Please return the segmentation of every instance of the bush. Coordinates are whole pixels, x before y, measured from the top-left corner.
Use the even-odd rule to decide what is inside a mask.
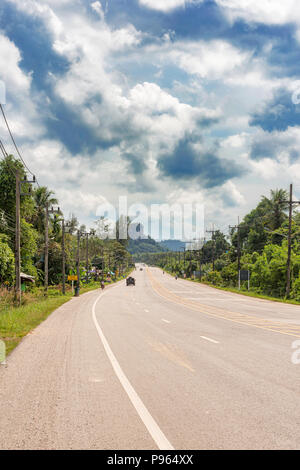
[[[214,285],[222,285],[222,278],[221,273],[220,273],[217,271],[209,271],[211,272],[207,273],[203,279],[203,281],[211,283]]]
[[[15,273],[14,256],[13,252],[9,246],[7,242],[8,238],[4,235],[0,235],[0,283],[10,287],[14,283]]]
[[[300,302],[300,275],[299,278],[298,278],[294,281],[293,286],[291,293],[291,298],[295,299],[296,301]]]

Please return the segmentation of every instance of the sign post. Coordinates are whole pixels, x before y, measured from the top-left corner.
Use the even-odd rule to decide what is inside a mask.
[[[248,281],[248,292],[250,289],[250,271],[248,270],[240,270],[239,273],[239,291],[240,289],[240,285],[241,281]]]

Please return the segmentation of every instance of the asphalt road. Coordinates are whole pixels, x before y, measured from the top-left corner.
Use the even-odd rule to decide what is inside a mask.
[[[104,296],[99,290],[73,299],[56,311],[18,346],[8,359],[6,368],[0,366],[0,449],[267,449],[300,449],[300,366],[292,363],[292,344],[300,338],[300,307],[256,299],[225,292],[183,280],[177,280],[155,268],[135,271],[136,286],[126,287],[124,282],[105,290]]]

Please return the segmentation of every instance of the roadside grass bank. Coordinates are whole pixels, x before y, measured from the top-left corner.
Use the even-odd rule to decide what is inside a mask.
[[[252,291],[249,291],[232,287],[224,287],[215,285],[211,283],[197,280],[190,278],[185,278],[185,280],[199,284],[207,285],[208,286],[220,290],[234,293],[245,296],[266,300],[282,303],[297,305],[299,306],[300,302],[293,299],[289,299],[274,297]],[[167,270],[163,270],[175,278],[176,274]]]
[[[66,291],[66,295],[63,296],[59,287],[49,287],[47,298],[45,297],[43,288],[33,288],[31,292],[23,294],[22,305],[19,307],[14,306],[13,298],[14,294],[5,290],[0,290],[0,340],[4,341],[7,355],[12,352],[15,347],[20,343],[23,338],[44,321],[46,320],[51,313],[71,299],[74,295],[69,285]],[[93,281],[88,284],[81,284],[80,295],[100,288],[100,282]],[[113,284],[123,279],[127,276],[125,275],[111,282]]]

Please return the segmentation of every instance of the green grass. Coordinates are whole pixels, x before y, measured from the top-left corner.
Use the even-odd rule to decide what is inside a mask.
[[[19,344],[23,337],[35,328],[51,314],[56,309],[71,299],[71,294],[69,293],[65,296],[50,297],[48,298],[38,299],[20,307],[6,307],[0,311],[0,337],[5,341],[7,354],[8,354]]]
[[[44,296],[43,288],[34,288],[32,292],[26,293],[23,297],[24,306],[19,307],[13,306],[12,295],[1,291],[0,300],[0,339],[4,341],[6,346],[6,353],[8,354],[20,343],[23,338],[45,320],[52,312],[71,299],[73,295],[68,285],[65,297],[63,296],[58,288],[54,286],[49,288],[48,293],[48,297]],[[93,281],[86,285],[81,284],[80,295],[100,288],[100,282]],[[116,281],[122,280],[124,278],[119,276]]]

